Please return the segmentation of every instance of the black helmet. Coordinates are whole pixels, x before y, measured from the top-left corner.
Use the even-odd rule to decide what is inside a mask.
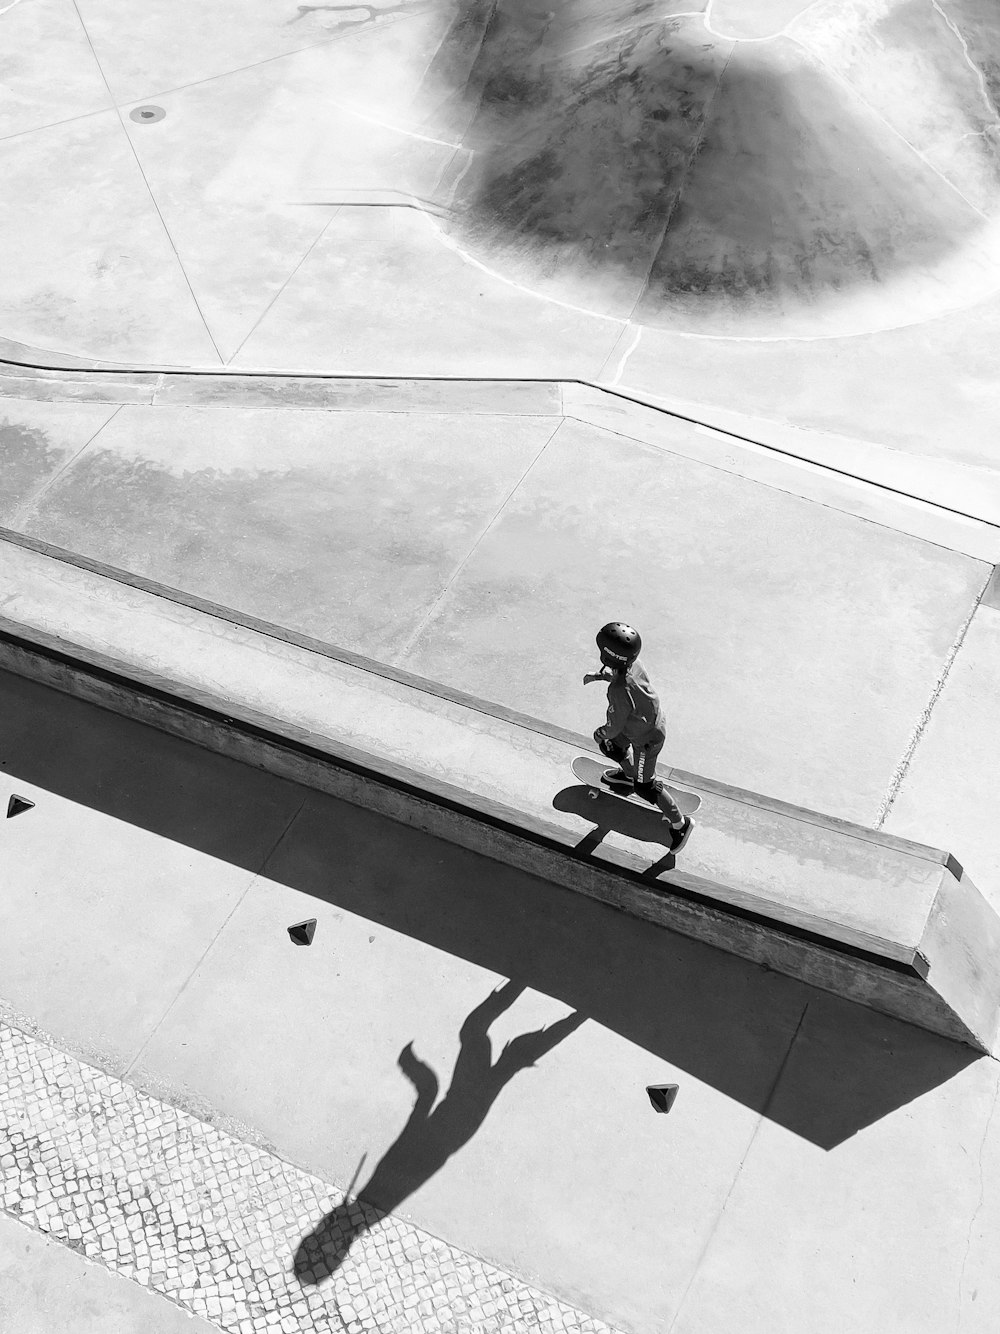
[[[629,625],[619,622],[605,624],[596,637],[596,642],[599,649],[602,663],[607,666],[623,669],[628,667],[638,656],[641,649],[641,638],[638,632]]]

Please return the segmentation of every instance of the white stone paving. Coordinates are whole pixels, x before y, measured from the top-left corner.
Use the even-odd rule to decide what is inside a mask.
[[[508,1274],[360,1201],[345,1201],[343,1190],[145,1094],[8,1024],[0,1022],[0,1189],[3,1209],[12,1216],[233,1334],[345,1330],[355,1334],[426,1331],[430,1334],[499,1334],[503,1331],[538,1331],[542,1334],[615,1334],[611,1327],[532,1288]],[[323,1261],[337,1254],[344,1228],[354,1230],[364,1225],[333,1275]],[[314,1242],[302,1244],[337,1209]]]

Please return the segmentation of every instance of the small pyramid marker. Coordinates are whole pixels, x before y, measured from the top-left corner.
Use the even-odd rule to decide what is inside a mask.
[[[288,928],[288,933],[294,944],[301,945],[311,945],[314,936],[317,920],[314,918],[303,921]]]
[[[646,1090],[652,1105],[657,1112],[665,1113],[670,1111],[677,1096],[679,1086],[675,1083],[655,1086],[647,1086]]]
[[[20,814],[34,807],[35,803],[28,799],[12,793],[8,803],[6,818],[11,818]]]

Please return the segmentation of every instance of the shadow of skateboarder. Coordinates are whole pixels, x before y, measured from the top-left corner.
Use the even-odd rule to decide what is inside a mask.
[[[509,980],[496,989],[468,1015],[460,1030],[461,1045],[447,1094],[435,1107],[440,1085],[434,1070],[414,1053],[412,1041],[405,1046],[398,1057],[398,1065],[415,1090],[417,1097],[405,1126],[383,1156],[353,1202],[349,1193],[301,1242],[294,1257],[294,1272],[304,1286],[317,1284],[341,1267],[355,1241],[436,1173],[476,1133],[503,1087],[516,1073],[530,1067],[584,1022],[587,1016],[577,1011],[542,1029],[524,1033],[506,1043],[495,1062],[487,1028],[525,989]]]

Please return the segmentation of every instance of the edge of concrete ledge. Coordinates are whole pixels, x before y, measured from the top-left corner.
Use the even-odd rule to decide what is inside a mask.
[[[734,829],[718,834],[731,850],[717,865],[739,867],[742,826],[772,828],[783,840],[773,850],[776,889],[799,860],[797,835],[782,824],[790,816],[836,857],[822,892],[835,910],[829,919],[796,889],[773,915],[770,871],[740,888],[640,858],[626,841],[594,852],[579,845],[577,819],[551,800],[574,748],[592,749],[589,740],[533,721],[542,785],[518,810],[486,794],[516,790],[506,781],[457,786],[451,758],[506,775],[507,754],[524,755],[515,733],[524,723],[516,714],[501,720],[484,702],[447,696],[422,682],[369,672],[361,659],[349,665],[289,645],[279,663],[259,631],[231,626],[221,638],[212,612],[176,607],[162,592],[131,591],[123,582],[79,570],[67,586],[59,570],[77,568],[41,552],[12,559],[16,546],[5,543],[14,592],[0,626],[0,666],[238,760],[368,808],[571,890],[983,1051],[992,1049],[1000,1006],[1000,980],[991,942],[1000,939],[1000,921],[983,922],[988,907],[948,854],[750,794],[745,803],[727,785],[689,776],[711,804],[739,802]],[[320,735],[306,721],[376,692],[394,714],[418,729],[404,745],[383,751],[374,732],[360,733],[367,750],[359,750],[333,719]],[[870,919],[895,930],[894,940],[862,930],[866,918],[828,898],[844,889],[862,907],[880,874],[904,877],[886,886],[887,902],[898,902],[905,921],[877,912]],[[423,734],[458,738],[418,773],[403,756],[424,756]],[[255,687],[231,700],[212,685],[237,667]],[[311,705],[282,715],[284,681],[304,683]],[[19,605],[31,609],[28,624],[9,616]],[[961,923],[960,939],[946,929],[949,920]],[[267,683],[258,678],[264,663],[273,663]],[[864,879],[850,889],[852,874]]]
[[[39,351],[0,338],[0,397],[114,402],[153,407],[185,406],[478,415],[564,416],[718,467],[754,482],[783,490],[992,563],[1000,563],[1000,479],[991,491],[988,477],[972,481],[945,461],[921,459],[871,443],[808,430],[584,380],[363,376],[227,368],[139,367]],[[670,421],[692,428],[683,445],[664,431]],[[907,484],[898,485],[900,468]]]
[[[213,602],[54,545],[0,526],[0,542],[7,542],[124,585],[297,647],[434,697],[575,746],[586,752],[593,750],[593,738],[411,672]],[[902,850],[947,867],[959,878],[964,870],[952,853],[704,776],[675,767],[663,770],[664,776],[682,787],[712,793],[811,825],[846,833],[863,841],[894,850]]]
[[[82,661],[62,646],[34,642],[13,634],[0,620],[0,667],[240,762],[358,805],[516,868],[542,880],[595,899],[659,927],[675,931],[823,989],[922,1026],[954,1040],[986,1051],[980,1036],[955,1014],[943,1012],[921,985],[928,975],[928,960],[916,949],[908,962],[820,935],[818,931],[712,900],[713,884],[674,870],[669,883],[648,880],[639,859],[614,851],[599,864],[580,855],[561,829],[384,759],[373,769],[370,756],[295,728],[276,733],[271,718],[231,717],[211,696],[180,698],[166,681],[124,676],[113,661]],[[880,996],[872,997],[872,969],[880,974]]]

